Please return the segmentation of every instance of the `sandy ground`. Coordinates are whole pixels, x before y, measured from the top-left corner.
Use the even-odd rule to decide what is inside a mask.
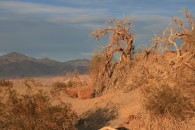
[[[77,126],[78,130],[97,130],[104,126],[110,126],[115,128],[123,125],[120,125],[126,123],[124,126],[129,129],[132,128],[138,129],[136,130],[142,129],[143,122],[139,116],[141,111],[142,111],[141,98],[141,93],[139,89],[137,89],[127,93],[114,92],[116,93],[110,93],[103,95],[103,96],[90,99],[83,100],[75,98],[72,98],[67,95],[62,91],[59,94],[59,98],[64,102],[72,104],[72,109],[78,114],[81,119]],[[22,94],[26,92],[27,86],[32,86],[30,87],[34,90],[32,91],[37,91],[41,89],[48,92],[52,89],[52,84],[55,82],[63,82],[67,80],[67,77],[44,77],[40,78],[30,78],[11,80],[14,84],[13,89],[17,90],[18,93]],[[190,122],[192,127],[189,129],[194,130],[195,130],[195,119],[194,119]],[[83,80],[89,80],[89,77],[86,75],[79,77]],[[127,122],[127,119],[133,120],[131,122]],[[136,128],[134,126],[140,126]]]

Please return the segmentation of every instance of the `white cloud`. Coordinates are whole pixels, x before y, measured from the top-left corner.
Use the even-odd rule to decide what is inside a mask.
[[[0,8],[5,9],[12,11],[14,11],[18,13],[26,14],[31,13],[35,13],[36,15],[36,13],[40,14],[42,13],[59,14],[71,14],[78,13],[76,14],[88,13],[93,10],[89,8],[88,9],[80,8],[63,7],[53,6],[43,4],[39,4],[28,2],[21,2],[5,1],[1,1],[0,4]],[[95,11],[102,11],[100,10],[96,10],[92,9]]]
[[[27,15],[32,14],[39,15],[43,15],[46,21],[56,23],[74,23],[72,24],[78,23],[87,24],[93,22],[98,22],[106,19],[104,17],[106,13],[107,15],[107,10],[105,9],[96,9],[88,7],[89,8],[75,7],[57,6],[48,5],[44,4],[39,4],[28,2],[22,2],[4,1],[0,1],[0,9],[2,9],[8,12],[14,13],[18,15]],[[6,17],[2,18],[5,19],[6,19]]]

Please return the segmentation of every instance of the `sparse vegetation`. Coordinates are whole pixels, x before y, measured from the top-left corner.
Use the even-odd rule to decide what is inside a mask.
[[[186,97],[182,94],[180,89],[178,88],[172,88],[165,84],[164,85],[156,87],[151,87],[145,88],[145,99],[144,106],[146,110],[150,113],[150,115],[154,117],[157,116],[161,117],[166,116],[168,115],[172,117],[176,120],[181,120],[181,121],[185,120],[190,117],[193,117],[193,115],[195,111],[195,109],[189,98]]]
[[[55,88],[53,89],[59,91],[67,87],[70,87],[70,85],[68,85],[62,82],[55,82],[55,84],[54,82],[52,86]]]
[[[52,84],[54,90],[58,91],[69,88],[75,88],[79,87],[84,86],[84,84],[79,77],[79,74],[77,72],[73,72],[75,73],[70,74],[68,79],[66,81],[62,82],[54,82],[53,85]]]
[[[127,92],[134,89],[141,91],[141,95],[144,100],[142,104],[145,113],[140,116],[135,116],[127,122],[140,120],[141,122],[138,129],[144,125],[147,129],[187,129],[189,119],[194,118],[195,108],[195,77],[195,39],[195,22],[190,13],[185,9],[183,9],[187,22],[183,22],[183,20],[179,18],[173,18],[173,19],[169,27],[161,34],[154,37],[152,41],[152,47],[137,51],[134,44],[134,36],[132,30],[130,19],[111,19],[106,27],[96,29],[92,32],[92,36],[98,40],[104,36],[108,36],[109,41],[107,45],[93,55],[90,67],[90,76],[94,83],[82,81],[77,73],[73,73],[66,81],[60,82],[58,81],[52,84],[53,89],[50,94],[40,91],[37,94],[30,91],[31,86],[42,86],[42,84],[33,80],[26,79],[24,83],[28,89],[26,94],[20,95],[15,91],[11,90],[12,82],[4,80],[0,80],[0,129],[61,129],[74,130],[76,121],[78,117],[71,108],[70,104],[61,102],[57,105],[53,105],[52,102],[55,98],[50,95],[56,96],[56,92],[63,90],[67,95],[81,99],[88,99],[94,97],[94,88],[96,97],[103,95],[108,92],[114,92],[118,91],[123,92]],[[92,126],[85,126],[86,121],[82,122],[84,127],[92,129]],[[103,112],[95,110],[95,117]],[[8,89],[1,89],[4,87],[8,87]],[[102,98],[99,102],[104,102]],[[92,113],[93,117],[89,116],[91,120],[94,116]],[[103,122],[107,124],[107,119]],[[99,100],[95,101],[94,106]],[[141,117],[148,117],[145,119]],[[101,120],[102,118],[95,118]],[[91,124],[95,122],[94,120]]]
[[[75,113],[71,110],[71,108],[70,104],[65,103],[61,103],[57,105],[52,105],[51,102],[53,100],[48,94],[43,92],[44,91],[38,91],[40,92],[34,94],[29,90],[28,89],[27,94],[23,95],[19,95],[16,91],[12,90],[6,90],[6,92],[2,92],[0,93],[4,95],[0,103],[0,115],[1,113],[0,122],[0,129],[21,129],[26,130],[26,129],[30,130],[45,129],[52,129],[50,130],[56,129],[75,130],[75,126],[74,126],[77,119],[77,117]]]
[[[13,83],[11,81],[7,80],[0,80],[0,87],[12,87],[13,85]]]
[[[162,52],[162,46],[166,47],[163,49],[164,53],[156,58],[157,62],[158,63],[156,67],[159,72],[157,75],[153,75],[153,83],[149,83],[147,88],[150,92],[145,93],[146,101],[145,107],[149,112],[156,116],[159,115],[164,116],[168,114],[175,119],[180,120],[186,120],[186,117],[193,117],[195,112],[194,107],[195,103],[193,98],[189,96],[189,93],[186,93],[186,86],[194,92],[194,69],[195,53],[194,49],[195,43],[191,38],[194,34],[194,21],[191,14],[184,8],[184,12],[188,23],[187,25],[191,28],[185,28],[182,20],[178,18],[174,18],[173,21],[174,25],[170,26],[163,34],[154,38],[155,47],[153,46],[156,53]],[[175,55],[168,57],[172,54],[168,54],[170,51],[170,47],[173,43],[175,50]],[[171,80],[174,81],[175,85],[169,86]],[[152,73],[149,74],[152,75]]]
[[[143,104],[147,112],[153,117],[159,120],[159,118],[171,121],[173,126],[171,130],[178,127],[174,127],[182,121],[186,122],[189,118],[194,117],[195,100],[193,95],[195,82],[194,76],[195,58],[195,43],[194,39],[195,35],[195,22],[192,16],[187,9],[183,9],[187,21],[185,22],[179,18],[173,18],[170,26],[160,35],[156,35],[153,40],[152,45],[150,48],[142,50],[137,53],[133,43],[133,36],[130,28],[129,27],[130,23],[127,19],[119,20],[111,20],[112,26],[107,26],[96,30],[91,34],[97,39],[98,39],[105,35],[109,37],[109,41],[108,45],[104,47],[102,52],[100,53],[102,62],[96,62],[101,60],[100,59],[99,55],[93,57],[92,62],[98,66],[97,70],[94,75],[94,85],[96,92],[96,96],[102,95],[109,91],[128,91],[137,88],[141,88],[145,101]],[[114,62],[114,53],[116,53],[119,52],[120,60]],[[168,129],[169,126],[160,128],[158,129]],[[127,42],[128,38],[131,42]],[[130,53],[126,53],[125,49]],[[178,128],[184,128],[179,126]]]
[[[97,75],[101,69],[102,64],[104,60],[103,53],[102,55],[101,51],[97,51],[95,52],[94,52],[92,57],[91,60],[90,67],[89,65],[90,69],[89,67],[90,73],[92,75]]]
[[[92,64],[93,66],[97,66],[97,71],[91,76],[95,77],[94,84],[97,96],[105,93],[110,90],[115,90],[119,89],[122,90],[127,88],[124,84],[125,87],[121,87],[126,81],[124,77],[128,74],[127,73],[132,61],[130,60],[133,58],[134,50],[134,43],[133,39],[131,23],[129,19],[125,18],[123,19],[113,19],[109,21],[110,24],[102,28],[98,28],[93,31],[92,34],[93,37],[98,40],[104,36],[108,36],[109,40],[108,45],[103,48],[98,54],[94,56],[92,60]],[[115,55],[119,55],[120,59],[116,60]],[[118,88],[118,85],[120,85],[120,88]],[[93,65],[96,64],[98,65]]]

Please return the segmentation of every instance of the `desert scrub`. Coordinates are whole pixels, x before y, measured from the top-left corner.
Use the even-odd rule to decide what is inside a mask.
[[[54,82],[52,86],[53,86],[53,89],[59,91],[67,87],[68,87],[70,86],[62,82]]]
[[[167,116],[175,119],[176,120],[180,120],[182,121],[194,116],[193,113],[195,112],[195,108],[190,99],[184,96],[182,92],[177,88],[172,88],[165,84],[162,85],[158,87],[149,87],[144,89],[144,107],[149,113],[152,117],[165,117]]]
[[[13,83],[11,81],[7,80],[0,80],[0,87],[12,87],[13,85]]]
[[[84,82],[80,80],[82,79],[79,78],[79,74],[75,73],[71,73],[73,74],[69,77],[71,78],[69,78],[64,82],[58,82],[60,81],[56,82],[55,82],[52,84],[54,92],[55,91],[60,91],[64,89],[71,88],[79,87],[80,86],[84,86]]]
[[[105,59],[103,55],[103,52],[99,51],[95,52],[94,52],[92,56],[91,61],[89,68],[89,69],[91,73],[91,74],[95,75],[95,76],[99,74],[100,68],[101,67],[103,62],[104,62]]]
[[[19,95],[16,91],[10,90],[7,93],[6,99],[2,100],[1,99],[0,106],[0,129],[10,129],[37,130],[41,129],[45,130],[48,129],[50,130],[57,129],[74,130],[75,128],[74,124],[76,123],[77,116],[74,111],[72,111],[70,104],[62,103],[61,103],[57,105],[52,105],[51,102],[52,100],[50,96],[42,91],[40,91],[37,93],[32,94],[28,93],[24,95]]]

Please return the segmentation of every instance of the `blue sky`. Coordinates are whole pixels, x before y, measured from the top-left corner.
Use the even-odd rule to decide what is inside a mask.
[[[133,24],[133,30],[135,34],[135,43],[137,47],[149,45],[153,36],[163,31],[170,23],[170,21],[173,16],[184,17],[181,10],[184,6],[195,16],[195,0],[122,0],[0,0],[0,55],[2,55],[13,51],[23,53],[38,58],[42,58],[46,57],[60,61],[66,61],[72,59],[85,58],[89,58],[94,49],[102,45],[104,41],[97,42],[89,36],[91,32],[95,27],[102,26],[109,18],[115,18],[130,17]]]

